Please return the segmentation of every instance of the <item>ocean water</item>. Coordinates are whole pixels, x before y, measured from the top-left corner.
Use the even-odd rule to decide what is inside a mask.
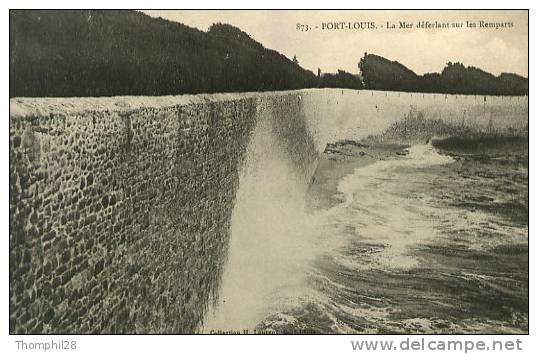
[[[337,180],[315,179],[315,183],[336,183],[335,192],[329,197],[338,202],[309,206],[288,187],[283,183],[273,183],[289,173],[283,164],[275,162],[264,188],[260,189],[259,176],[254,176],[251,184],[244,181],[233,225],[229,264],[224,279],[221,301],[205,322],[204,331],[243,331],[267,333],[526,333],[528,329],[528,145],[526,139],[484,139],[477,141],[445,139],[422,145],[414,145],[346,173]],[[256,205],[241,202],[241,195],[281,195],[275,200],[258,199]],[[328,186],[317,186],[310,193]]]

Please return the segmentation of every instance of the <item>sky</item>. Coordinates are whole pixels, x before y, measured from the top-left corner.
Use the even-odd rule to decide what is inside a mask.
[[[424,11],[416,10],[405,11],[401,10],[352,10],[330,11],[308,10],[149,10],[143,12],[151,16],[160,17],[206,31],[211,24],[219,22],[231,24],[241,29],[267,48],[274,49],[290,58],[296,56],[301,66],[316,72],[319,67],[324,72],[335,72],[339,69],[358,74],[357,63],[365,52],[380,55],[389,59],[398,61],[418,74],[441,71],[448,61],[461,62],[468,66],[475,66],[497,75],[503,72],[512,72],[528,77],[528,22],[527,11],[511,10],[494,11],[455,10],[451,11],[441,10]],[[416,28],[419,21],[439,22],[449,24],[462,23],[464,27],[440,29]],[[375,29],[335,29],[334,22],[358,27],[361,23],[374,23]],[[480,22],[506,24],[503,28],[480,27]],[[297,29],[297,24],[308,25],[310,30],[302,31]],[[409,28],[400,28],[400,21],[413,25]],[[467,22],[477,24],[475,28],[467,27]],[[387,23],[393,24],[397,27],[388,29]]]

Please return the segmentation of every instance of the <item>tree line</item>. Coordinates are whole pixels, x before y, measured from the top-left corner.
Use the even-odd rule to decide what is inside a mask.
[[[322,87],[430,92],[495,94],[525,94],[528,90],[518,75],[506,74],[496,77],[475,68],[466,68],[458,63],[449,65],[441,74],[417,75],[402,65],[368,53],[358,62],[362,76],[341,70],[336,73],[314,73],[301,67],[297,58],[290,59],[276,51],[267,48],[236,27],[220,23],[213,24],[206,32],[164,19],[151,17],[136,11],[112,10],[10,10],[10,97],[30,96],[41,97],[140,95],[166,95],[225,92],[270,91]]]
[[[423,75],[418,75],[397,61],[392,61],[377,55],[365,53],[358,64],[366,89],[393,91],[436,93],[459,94],[502,95],[528,95],[528,79],[515,74],[503,73],[499,76],[495,76],[478,68],[457,63],[448,62],[441,73],[427,73]]]
[[[125,95],[162,95],[198,93],[284,90],[318,86],[317,76],[294,63],[282,54],[266,48],[235,27],[223,24],[214,24],[206,33],[182,24],[148,16],[135,11],[46,10],[42,11],[10,10],[10,96],[102,96]]]

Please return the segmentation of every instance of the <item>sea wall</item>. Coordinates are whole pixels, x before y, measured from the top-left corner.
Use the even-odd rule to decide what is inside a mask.
[[[265,162],[286,159],[286,170],[294,180],[293,186],[307,186],[326,143],[338,139],[357,139],[381,133],[414,110],[426,118],[470,126],[474,129],[516,133],[528,131],[528,103],[526,97],[446,96],[328,89],[283,92],[157,97],[72,98],[12,98],[10,105],[10,333],[190,333],[198,330],[210,305],[218,296],[229,243],[232,217],[241,180],[262,181],[273,165]],[[247,198],[256,198],[255,189]],[[256,178],[239,178],[247,174]]]

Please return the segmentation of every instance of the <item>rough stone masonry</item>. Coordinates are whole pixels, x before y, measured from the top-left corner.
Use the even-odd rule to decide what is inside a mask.
[[[317,154],[322,152],[327,141],[348,134],[359,136],[381,131],[409,111],[411,101],[434,118],[445,119],[464,116],[468,121],[484,125],[498,118],[498,124],[506,126],[507,117],[518,127],[527,124],[528,108],[525,102],[488,100],[488,109],[481,99],[448,100],[439,95],[426,101],[394,93],[357,92],[350,90],[302,90],[282,93],[230,94],[165,97],[62,98],[14,98],[10,100],[10,212],[10,333],[193,333],[199,328],[207,308],[218,295],[219,282],[225,264],[231,217],[241,169],[251,135],[262,117],[273,121],[273,133],[307,181],[315,169]]]

